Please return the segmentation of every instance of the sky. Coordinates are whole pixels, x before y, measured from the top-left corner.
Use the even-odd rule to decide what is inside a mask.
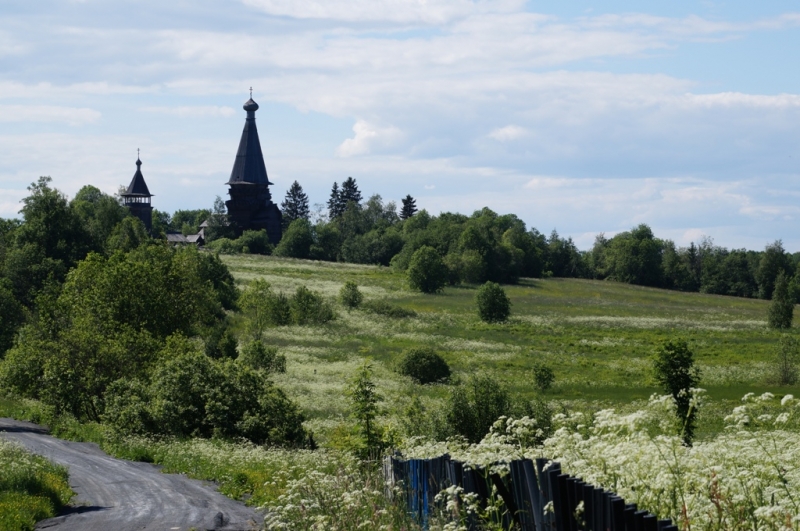
[[[27,186],[41,175],[51,175],[55,187],[72,197],[86,183],[112,194],[131,181],[139,148],[143,172],[158,210],[210,208],[216,196],[224,196],[241,133],[250,86],[260,107],[256,117],[274,201],[279,202],[296,179],[316,205],[327,202],[332,184],[353,176],[365,197],[379,193],[385,202],[413,195],[419,208],[468,214],[483,207],[517,216],[540,232],[572,237],[580,249],[590,249],[597,234],[612,235],[646,222],[657,236],[683,246],[707,236],[724,247],[759,249],[779,238],[790,252],[800,251],[800,5],[793,1],[532,1],[510,0],[85,0],[2,0],[0,7],[0,217],[17,217]]]

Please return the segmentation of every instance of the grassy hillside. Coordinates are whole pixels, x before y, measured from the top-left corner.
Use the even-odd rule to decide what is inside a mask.
[[[657,390],[652,380],[650,355],[664,339],[682,337],[690,342],[702,371],[702,386],[708,390],[711,401],[701,419],[700,433],[717,431],[719,424],[714,413],[749,392],[800,393],[800,388],[778,388],[768,383],[778,335],[766,328],[767,301],[660,290],[610,282],[569,279],[524,279],[518,286],[505,286],[512,301],[512,319],[506,324],[488,325],[478,321],[473,300],[476,287],[447,288],[442,295],[427,295],[407,290],[403,274],[381,267],[238,255],[223,258],[242,287],[255,278],[265,278],[276,291],[291,292],[302,284],[333,299],[346,280],[356,281],[367,299],[381,299],[418,313],[415,317],[393,319],[359,310],[349,312],[340,306],[337,319],[325,327],[283,327],[267,330],[266,339],[288,357],[287,374],[276,376],[277,381],[302,405],[312,419],[309,425],[321,434],[338,424],[347,407],[343,392],[344,384],[364,357],[375,359],[376,378],[389,415],[399,414],[412,395],[419,394],[429,403],[444,398],[447,386],[416,386],[392,370],[399,354],[408,347],[428,344],[441,352],[458,377],[486,370],[517,393],[533,397],[532,366],[539,361],[553,367],[556,377],[555,387],[548,393],[552,398],[591,408],[607,405],[623,406],[644,399]]]

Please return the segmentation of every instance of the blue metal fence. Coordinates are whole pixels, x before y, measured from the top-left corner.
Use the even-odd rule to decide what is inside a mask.
[[[550,463],[545,459],[525,459],[512,461],[509,465],[510,473],[503,476],[478,467],[470,467],[445,455],[434,459],[403,459],[399,456],[389,456],[384,464],[384,472],[389,483],[399,488],[409,512],[423,528],[427,529],[430,516],[437,507],[435,497],[442,490],[453,485],[463,488],[464,493],[474,493],[483,507],[488,502],[493,491],[501,498],[506,509],[499,521],[505,529],[527,531],[679,531],[668,518],[660,520],[654,515],[637,509],[636,504],[628,504],[618,495],[586,483],[579,479],[562,473],[560,463]],[[473,517],[467,523],[471,531],[479,530],[477,519]],[[583,510],[578,514],[576,510],[582,502]]]

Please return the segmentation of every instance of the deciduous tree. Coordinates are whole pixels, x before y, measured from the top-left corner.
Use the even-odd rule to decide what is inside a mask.
[[[697,410],[693,403],[693,389],[697,387],[700,379],[699,369],[694,365],[694,355],[685,340],[666,340],[657,352],[654,362],[655,379],[662,387],[668,393],[674,398],[677,407],[675,412],[683,426],[683,434],[684,442],[690,445],[693,440]]]

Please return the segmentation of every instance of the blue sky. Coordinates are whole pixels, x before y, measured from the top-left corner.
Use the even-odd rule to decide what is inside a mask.
[[[800,213],[800,9],[795,2],[597,2],[429,0],[249,0],[211,1],[5,0],[0,5],[0,217],[15,217],[29,182],[50,174],[56,187],[72,196],[83,184],[93,184],[110,193],[127,184],[135,171],[136,149],[141,148],[144,174],[160,210],[209,207],[217,195],[224,196],[245,115],[241,107],[252,85],[258,104],[257,122],[275,199],[280,202],[292,181],[299,181],[314,203],[325,203],[332,183],[353,175],[364,194],[397,201],[409,193],[428,211],[470,212],[486,205],[499,213],[514,213],[540,231],[572,236],[581,248],[589,248],[597,233],[613,234],[643,222],[681,246],[709,235],[719,245],[757,249],[779,238],[790,251],[800,251],[797,223]]]

